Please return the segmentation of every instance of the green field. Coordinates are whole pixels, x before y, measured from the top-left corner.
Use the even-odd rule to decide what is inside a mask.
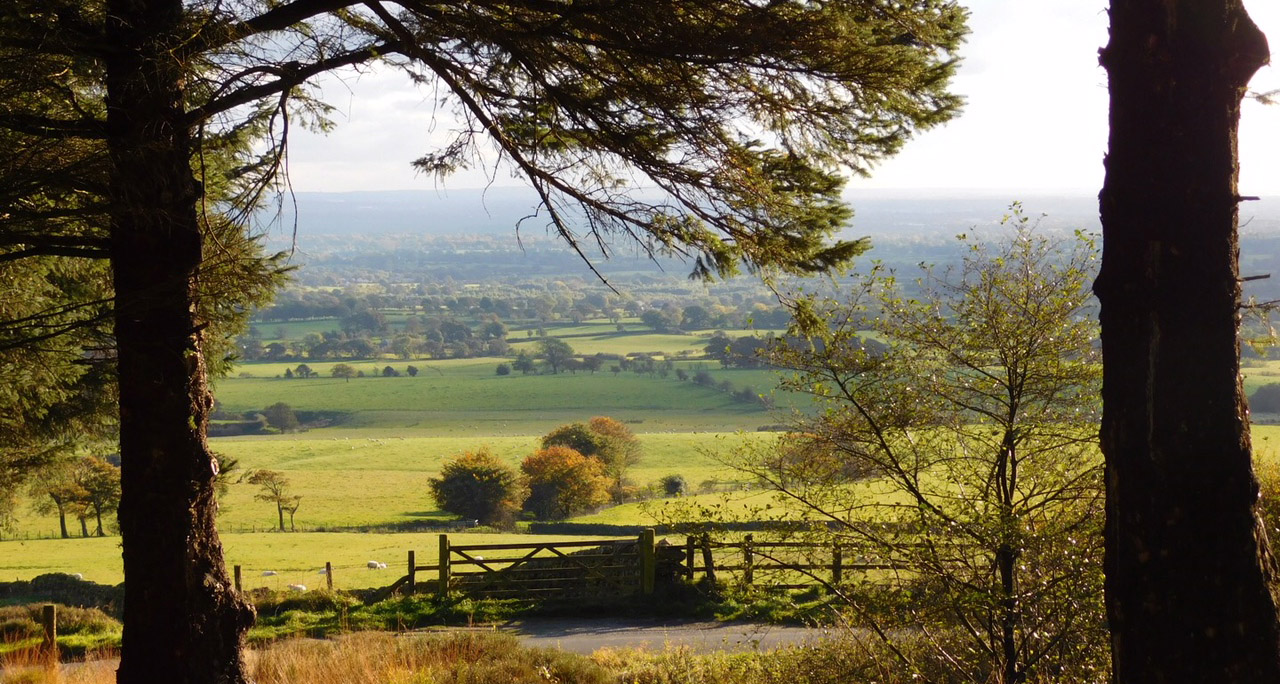
[[[211,439],[214,451],[236,458],[243,469],[267,468],[283,472],[302,501],[294,521],[300,529],[409,528],[450,518],[429,499],[427,483],[448,457],[485,445],[513,466],[537,447],[539,436],[564,423],[604,414],[626,422],[644,444],[644,458],[629,477],[642,487],[670,474],[681,474],[695,491],[704,481],[733,482],[744,478],[721,464],[713,454],[729,452],[744,441],[773,439],[755,428],[780,421],[777,415],[716,390],[680,380],[623,373],[497,376],[493,371],[504,358],[432,361],[372,361],[353,364],[372,376],[388,364],[400,370],[411,362],[421,370],[417,377],[334,379],[327,375],[332,362],[310,364],[322,377],[304,380],[276,378],[297,363],[246,363],[236,370],[251,376],[220,379],[214,390],[224,410],[243,414],[283,400],[299,411],[318,412],[336,419],[332,425],[290,434]],[[251,533],[275,527],[275,506],[255,499],[256,486],[234,483],[221,503],[220,525],[227,536],[227,556],[247,568],[273,564],[299,575],[288,582],[303,582],[306,570],[327,560],[363,569],[364,560],[400,559],[410,543],[422,550],[435,546],[417,541],[421,534]],[[0,542],[0,570],[11,579],[57,570],[87,573],[86,568],[113,567],[118,574],[118,538]],[[657,500],[610,508],[576,519],[583,522],[641,524],[678,515],[694,506],[721,503],[720,495],[698,495],[679,502]],[[715,363],[681,360],[678,367],[707,369],[716,379],[766,392],[777,378],[770,370],[720,370]],[[25,502],[19,510],[18,536],[50,536],[57,532],[56,517],[34,515]],[[1260,459],[1280,459],[1280,426],[1256,425],[1253,439]],[[670,350],[697,336],[625,335],[631,349]],[[1247,389],[1280,379],[1280,361],[1244,368]],[[725,504],[731,518],[770,501],[767,494],[744,491]],[[598,343],[610,336],[602,325],[588,324],[558,331]],[[804,405],[804,397],[783,398],[779,404]]]
[[[385,429],[384,434],[445,436],[540,435],[560,424],[605,414],[630,424],[634,432],[751,430],[774,421],[771,413],[755,402],[745,402],[717,389],[669,378],[643,376],[628,372],[567,373],[496,376],[495,368],[505,360],[489,358],[424,362],[386,361],[352,363],[371,377],[388,365],[402,372],[410,363],[420,368],[417,376],[355,378],[349,381],[328,376],[332,363],[307,364],[321,377],[284,379],[275,377],[297,364],[244,364],[239,370],[252,376],[220,379],[214,391],[224,411],[237,413],[260,409],[277,402],[285,402],[296,410],[341,413],[343,428]],[[772,375],[765,370],[709,370],[715,379],[764,391],[771,385]]]
[[[302,584],[312,589],[325,587],[325,577],[320,571],[327,561],[333,565],[334,588],[347,589],[388,586],[406,573],[407,551],[414,550],[418,566],[435,564],[438,555],[439,535],[431,533],[380,534],[344,533],[231,533],[222,535],[227,566],[241,565],[243,572],[242,586],[245,590],[260,587],[282,590],[290,584]],[[24,580],[48,572],[80,573],[89,581],[112,585],[123,582],[119,537],[98,539],[42,540],[0,542],[0,581]],[[520,543],[535,540],[528,535],[466,533],[449,535],[454,544]],[[550,541],[591,538],[539,535],[536,541]],[[369,570],[366,564],[369,559],[387,563],[387,570]],[[275,576],[262,576],[264,571],[277,572]]]
[[[293,523],[302,530],[372,527],[396,528],[446,521],[455,517],[437,509],[428,492],[428,479],[437,474],[443,461],[465,450],[486,446],[514,466],[537,447],[538,436],[444,437],[346,437],[353,431],[332,428],[294,435],[213,439],[210,444],[217,453],[237,458],[243,470],[264,468],[279,471],[289,479],[291,492],[303,497]],[[642,487],[671,474],[682,474],[693,488],[705,480],[729,481],[742,478],[706,454],[729,449],[743,440],[770,439],[769,433],[643,433],[638,436],[644,448],[644,459],[630,471],[629,478]],[[254,499],[259,487],[244,483],[232,484],[227,495],[220,501],[219,527],[230,532],[272,530],[278,522],[274,505]],[[57,517],[28,515],[19,520],[18,536],[43,537],[58,534]],[[649,520],[631,507],[623,507],[621,523],[634,524]],[[69,519],[73,534],[79,534],[76,522]]]
[[[537,436],[472,438],[361,438],[295,439],[283,438],[214,440],[215,450],[239,459],[243,467],[279,470],[290,479],[293,491],[303,497],[295,522],[305,529],[362,526],[400,525],[452,518],[436,508],[428,493],[427,479],[437,474],[444,460],[464,450],[487,446],[514,466],[537,447]],[[643,460],[631,472],[629,477],[642,486],[673,473],[683,474],[692,485],[707,479],[724,480],[739,477],[702,452],[726,447],[738,436],[712,433],[639,434],[645,453]],[[276,524],[274,506],[253,499],[257,488],[247,484],[234,485],[224,501],[220,519],[225,529],[237,530]],[[753,432],[747,439],[762,438]]]

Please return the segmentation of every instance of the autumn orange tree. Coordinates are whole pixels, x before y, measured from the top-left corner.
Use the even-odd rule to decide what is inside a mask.
[[[641,459],[643,452],[641,443],[627,426],[618,420],[605,416],[596,416],[586,423],[573,423],[560,426],[541,439],[542,447],[563,446],[571,448],[586,456],[597,458],[603,463],[605,473],[611,481],[610,492],[615,503],[622,503],[625,492],[625,478],[627,471]]]
[[[605,504],[609,501],[609,481],[604,472],[604,465],[599,459],[586,456],[569,447],[552,446],[535,452],[522,461],[521,468],[530,494],[524,504],[524,509],[540,519],[553,520],[566,518]]]

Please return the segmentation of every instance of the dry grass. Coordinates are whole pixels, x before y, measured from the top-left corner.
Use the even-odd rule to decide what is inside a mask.
[[[257,652],[252,661],[253,676],[259,684],[487,684],[499,682],[527,683],[602,684],[613,681],[611,674],[588,658],[555,650],[521,648],[513,636],[491,632],[477,632],[445,635],[393,635],[385,633],[360,633],[330,641],[290,640]]]
[[[670,648],[660,651],[602,649],[589,657],[556,650],[521,647],[514,636],[490,631],[454,632],[443,634],[363,632],[331,640],[290,639],[247,653],[253,679],[259,684],[549,684],[740,684],[850,684],[854,682],[879,682],[883,684],[913,684],[919,681],[959,681],[955,673],[928,660],[922,644],[909,640],[898,644],[916,655],[926,656],[918,675],[894,660],[878,641],[855,638],[836,639],[812,646],[748,653],[697,653],[687,648]],[[0,663],[0,684],[114,684],[117,660],[45,668],[37,653],[25,659],[11,656]],[[1052,677],[1035,677],[1034,684],[1058,684]],[[991,681],[977,673],[975,681]]]
[[[5,654],[0,660],[0,684],[115,684],[115,672],[118,662],[113,653],[97,650],[93,655],[94,660],[57,664],[50,663],[45,653],[38,649],[26,649]]]
[[[521,648],[513,636],[491,632],[459,633],[432,635],[365,632],[330,640],[292,639],[247,653],[252,677],[259,684],[544,684],[549,681],[564,684],[604,684],[615,681],[615,675],[588,658],[552,649]],[[113,659],[49,667],[38,651],[27,651],[7,656],[0,671],[0,684],[114,684],[117,661]]]

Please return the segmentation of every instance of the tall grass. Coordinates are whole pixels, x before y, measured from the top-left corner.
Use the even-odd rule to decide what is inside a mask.
[[[961,681],[939,663],[914,671],[899,664],[878,640],[850,632],[808,646],[739,653],[699,653],[687,648],[668,648],[661,651],[603,649],[587,657],[552,649],[522,647],[512,635],[488,631],[424,635],[419,633],[399,635],[365,632],[330,640],[298,639],[284,641],[247,653],[251,676],[260,684],[547,684],[734,684],[847,684],[870,682],[881,684],[914,684],[921,681]],[[7,661],[0,684],[111,684],[114,680],[115,660],[46,669],[38,659],[25,662]],[[918,636],[900,638],[897,647],[921,655],[929,653],[928,644]],[[1049,684],[1050,679],[1040,679],[1027,684]]]

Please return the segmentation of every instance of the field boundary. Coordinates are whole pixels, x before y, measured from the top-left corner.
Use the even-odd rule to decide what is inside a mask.
[[[682,582],[692,585],[700,575],[713,587],[723,579],[742,586],[753,586],[762,575],[772,575],[766,586],[779,589],[799,589],[816,585],[837,586],[846,580],[847,573],[894,569],[900,565],[859,545],[794,541],[756,541],[751,533],[736,541],[717,541],[707,533],[686,536],[683,543],[657,542],[655,528],[645,528],[638,536],[629,538],[495,544],[453,544],[446,533],[439,536],[438,562],[433,565],[417,564],[415,550],[407,551],[406,574],[389,586],[370,594],[368,603],[378,602],[398,593],[408,595],[426,591],[442,597],[455,592],[479,598],[534,600],[602,599],[649,595]]]

